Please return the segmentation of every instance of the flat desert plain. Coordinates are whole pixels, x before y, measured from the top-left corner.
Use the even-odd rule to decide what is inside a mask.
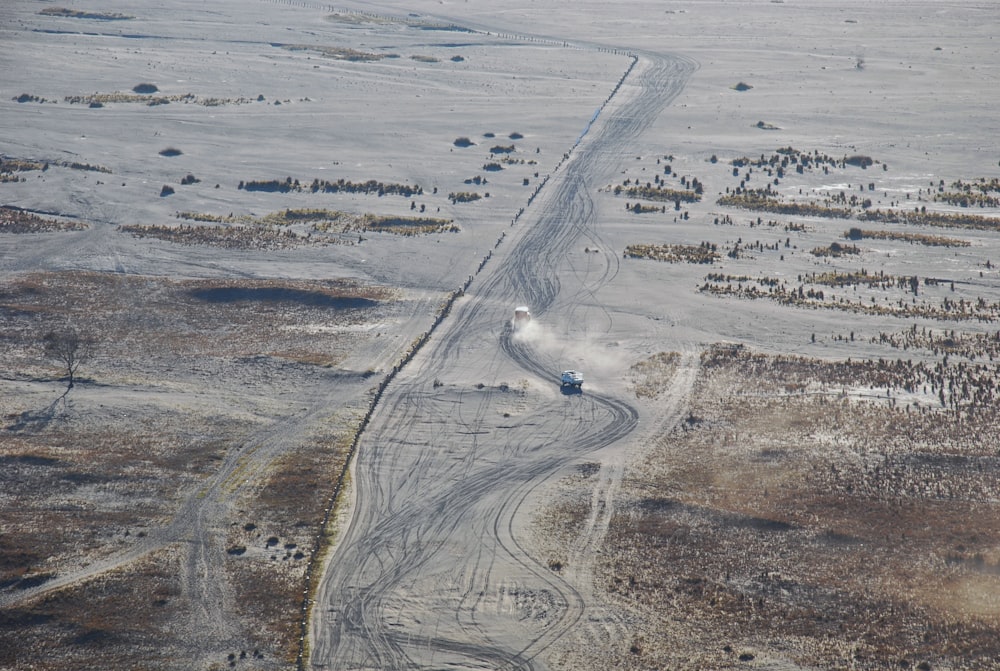
[[[997,386],[1000,349],[1000,41],[1000,7],[984,2],[781,0],[683,1],[485,0],[323,4],[296,0],[130,3],[119,0],[12,0],[0,10],[0,669],[996,669],[1000,659],[1000,441]],[[583,388],[559,385],[565,369],[582,372]]]

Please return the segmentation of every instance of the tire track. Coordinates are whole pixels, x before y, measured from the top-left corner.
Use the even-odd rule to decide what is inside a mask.
[[[468,393],[434,389],[426,380],[465,359],[464,369],[496,370],[496,355],[465,346],[471,334],[482,334],[499,321],[492,306],[527,302],[538,312],[570,313],[618,272],[609,258],[597,278],[580,270],[575,278],[582,288],[563,296],[559,268],[568,251],[582,239],[600,241],[584,176],[605,171],[609,156],[617,156],[648,127],[694,69],[691,60],[646,56],[634,71],[641,91],[599,121],[539,201],[534,222],[520,233],[510,251],[500,253],[480,279],[475,298],[457,304],[441,336],[421,353],[418,379],[396,379],[389,387],[358,449],[355,471],[357,507],[320,586],[311,630],[314,668],[354,669],[440,667],[512,669],[544,668],[543,654],[581,622],[588,609],[587,595],[532,557],[518,538],[518,524],[527,500],[566,464],[629,435],[638,423],[638,410],[617,398],[596,394],[564,396],[562,404],[530,413],[501,436],[491,416],[494,392],[485,392],[473,402]],[[496,342],[505,360],[537,379],[547,380],[551,373],[542,357],[501,329]],[[597,546],[606,517],[595,521],[589,547]]]

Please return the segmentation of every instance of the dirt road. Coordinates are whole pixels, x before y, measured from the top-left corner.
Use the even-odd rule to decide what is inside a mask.
[[[587,590],[525,548],[520,533],[533,496],[557,473],[599,449],[626,438],[638,426],[638,411],[614,389],[561,394],[556,376],[567,353],[558,336],[541,341],[517,336],[508,325],[513,305],[530,304],[539,326],[561,324],[571,339],[574,323],[611,331],[615,325],[613,309],[594,305],[593,292],[616,277],[619,259],[611,250],[588,253],[584,263],[570,264],[568,251],[591,246],[605,250],[588,191],[606,177],[609,169],[682,88],[696,64],[680,57],[639,56],[631,72],[494,256],[444,326],[410,366],[390,386],[360,446],[353,472],[356,505],[319,589],[310,629],[313,668],[386,669],[426,667],[518,669],[545,669],[547,652],[588,614]]]

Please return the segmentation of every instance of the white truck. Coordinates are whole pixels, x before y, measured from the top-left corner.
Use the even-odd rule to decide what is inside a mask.
[[[567,370],[562,372],[561,377],[561,387],[565,388],[570,387],[578,389],[581,389],[584,380],[582,373],[574,370]]]

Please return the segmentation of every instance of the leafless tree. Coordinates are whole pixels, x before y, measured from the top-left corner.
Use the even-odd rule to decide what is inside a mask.
[[[62,330],[47,332],[43,338],[43,347],[46,356],[59,362],[66,370],[68,377],[68,390],[74,387],[74,377],[80,365],[89,359],[92,353],[92,341],[78,332],[75,328],[69,327]]]

